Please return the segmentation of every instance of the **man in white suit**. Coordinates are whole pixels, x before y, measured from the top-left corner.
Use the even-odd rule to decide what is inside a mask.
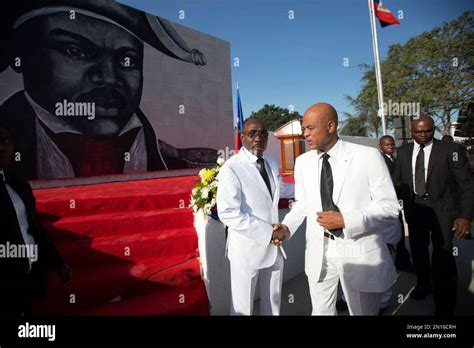
[[[250,118],[245,121],[241,138],[243,146],[239,153],[227,160],[220,170],[218,178],[217,205],[219,218],[228,227],[227,254],[230,261],[231,279],[231,315],[252,315],[255,289],[258,278],[260,282],[260,314],[265,315],[279,315],[280,311],[281,293],[283,274],[283,252],[273,241],[279,240],[278,245],[288,236],[280,229],[273,232],[273,225],[278,222],[278,204],[280,197],[292,199],[295,185],[282,183],[276,164],[271,159],[263,155],[267,145],[268,137],[267,127],[258,118]]]
[[[379,311],[380,295],[392,286],[396,278],[396,272],[386,244],[396,242],[399,208],[395,192],[390,175],[382,157],[377,149],[350,143],[340,140],[337,135],[337,112],[330,104],[319,103],[312,106],[305,112],[302,125],[303,134],[311,150],[298,157],[295,164],[295,203],[281,224],[277,224],[274,229],[293,235],[305,218],[307,218],[305,261],[305,269],[308,279],[314,315],[336,315],[337,284],[340,280],[351,315],[376,315]]]

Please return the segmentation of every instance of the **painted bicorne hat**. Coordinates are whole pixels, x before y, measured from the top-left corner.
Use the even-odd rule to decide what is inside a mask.
[[[200,66],[206,65],[206,60],[204,54],[196,48],[190,48],[171,22],[165,19],[125,5],[116,2],[112,0],[16,0],[2,6],[0,17],[0,43],[2,47],[0,51],[0,72],[4,71],[12,61],[11,52],[13,33],[23,24],[33,18],[40,16],[57,13],[74,11],[79,14],[106,21],[118,26],[158,50],[171,57]]]

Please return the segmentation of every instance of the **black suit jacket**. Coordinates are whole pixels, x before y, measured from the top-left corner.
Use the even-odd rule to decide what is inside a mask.
[[[454,220],[460,217],[472,221],[474,205],[473,185],[466,154],[462,146],[451,142],[442,142],[433,138],[433,145],[429,159],[426,186],[428,196],[445,237],[451,240],[454,234],[451,230]],[[397,149],[397,157],[393,179],[399,198],[403,199],[405,214],[409,224],[414,217],[413,212],[413,204],[414,196],[412,166],[412,157],[414,144],[410,143]]]
[[[36,266],[38,270],[35,280],[37,281],[36,287],[40,294],[44,291],[46,280],[46,273],[49,268],[58,268],[63,264],[63,260],[45,230],[40,223],[37,215],[36,206],[36,201],[29,183],[23,178],[10,170],[4,170],[4,174],[10,187],[15,191],[22,200],[25,206],[29,225],[29,232],[34,237],[35,243],[38,247],[38,258],[36,262]],[[21,286],[29,267],[29,261],[25,258],[0,258],[0,289],[5,291],[6,289],[13,290]],[[18,225],[17,217],[14,211],[10,212],[2,212],[2,217],[0,220],[0,244],[6,245],[7,243],[16,244],[23,241]]]
[[[388,169],[392,176],[395,168],[395,163],[390,160],[387,156],[387,155],[382,152],[381,151],[381,155],[382,155],[384,159]]]

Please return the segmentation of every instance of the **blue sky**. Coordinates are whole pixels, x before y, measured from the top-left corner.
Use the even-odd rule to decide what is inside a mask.
[[[356,96],[361,87],[362,73],[357,64],[373,64],[373,52],[367,0],[170,0],[120,0],[119,2],[160,16],[183,25],[231,42],[231,57],[239,57],[240,67],[232,67],[234,114],[236,101],[235,84],[239,82],[244,115],[245,118],[265,104],[273,104],[284,107],[291,105],[302,114],[307,107],[316,102],[323,101],[333,104],[343,119],[343,113],[353,111],[343,95]],[[403,11],[402,25],[395,25],[381,29],[377,22],[381,59],[385,57],[391,44],[404,43],[410,38],[456,18],[468,9],[474,9],[474,0],[388,0],[383,3],[395,15]],[[179,19],[179,10],[185,10],[185,19]],[[349,67],[343,67],[343,60],[346,56],[349,60]],[[294,12],[294,19],[288,19],[290,9]]]

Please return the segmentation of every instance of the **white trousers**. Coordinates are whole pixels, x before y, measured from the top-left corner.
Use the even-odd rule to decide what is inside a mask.
[[[347,283],[342,270],[342,258],[338,256],[335,241],[325,237],[326,239],[321,276],[318,282],[308,279],[312,305],[312,315],[337,315],[336,305],[338,284],[340,280],[342,289],[346,299],[350,315],[378,315],[379,312],[381,293],[371,293],[361,292],[353,288]]]
[[[230,315],[252,315],[254,301],[254,297],[257,281],[260,280],[260,315],[280,315],[281,294],[284,263],[282,255],[278,251],[275,263],[270,267],[262,269],[251,270],[242,268],[242,266],[230,261],[231,283],[231,300]]]
[[[384,308],[388,306],[390,302],[392,296],[392,292],[390,288],[389,290],[385,291],[386,292],[381,293],[380,306],[380,308]],[[347,302],[345,298],[345,296],[343,292],[341,297],[344,302]]]

